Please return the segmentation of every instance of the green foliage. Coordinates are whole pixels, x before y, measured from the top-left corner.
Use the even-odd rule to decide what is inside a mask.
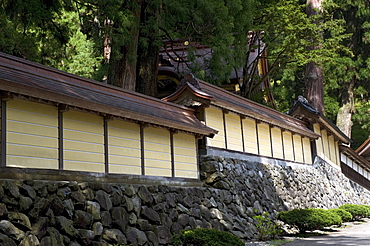
[[[282,230],[278,228],[278,226],[269,216],[269,212],[265,212],[260,215],[253,216],[252,218],[256,221],[255,225],[258,233],[258,239],[261,240],[265,240],[274,238],[278,235],[282,233]]]
[[[214,229],[196,228],[198,229],[187,230],[183,230],[178,234],[173,236],[172,241],[174,245],[179,246],[237,246],[244,246],[245,244],[239,238],[232,234],[228,232],[222,232]]]
[[[346,205],[341,205],[339,208],[344,210],[348,212],[353,216],[353,220],[357,220],[363,218],[369,217],[370,215],[370,207],[365,205],[349,204],[344,204]]]
[[[310,231],[315,230],[322,229],[329,226],[342,223],[341,217],[334,212],[322,209],[309,208],[307,209],[294,209],[290,211],[283,211],[278,213],[277,218],[282,221],[292,226],[296,226],[300,232]]]
[[[339,215],[341,218],[343,222],[347,222],[351,221],[353,217],[352,214],[347,211],[343,209],[337,208],[333,209],[328,210],[331,211]]]

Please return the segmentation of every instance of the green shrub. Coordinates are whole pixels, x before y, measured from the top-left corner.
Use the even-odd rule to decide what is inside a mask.
[[[179,234],[172,237],[172,243],[177,246],[183,245],[184,246],[191,246],[189,245],[196,246],[243,246],[246,244],[236,236],[228,232],[222,232],[214,229],[196,228],[198,229],[186,230],[182,230]]]
[[[333,209],[328,210],[334,212],[340,216],[343,222],[347,222],[351,221],[353,217],[352,214],[347,211],[343,209],[337,208]]]
[[[341,216],[337,213],[331,209],[327,210],[325,210],[329,220],[331,221],[330,224],[332,225],[336,225],[340,226],[341,225],[343,221]]]
[[[256,224],[255,224],[258,234],[258,240],[265,240],[274,238],[278,235],[282,233],[282,230],[278,228],[278,226],[269,216],[269,212],[265,212],[261,215],[253,216],[253,218],[256,222]]]
[[[369,217],[370,215],[370,210],[369,206],[365,205],[349,204],[344,204],[346,205],[341,205],[339,208],[347,211],[352,214],[353,220],[357,220],[363,218]]]
[[[320,229],[336,224],[341,224],[341,220],[340,216],[333,212],[327,210],[321,209],[310,208],[308,209],[294,209],[290,211],[283,211],[278,213],[277,218],[282,221],[292,226],[296,226],[300,232],[310,231]]]

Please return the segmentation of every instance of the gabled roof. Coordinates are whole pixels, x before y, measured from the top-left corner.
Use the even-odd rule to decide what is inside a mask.
[[[299,96],[292,107],[288,112],[288,114],[300,119],[311,122],[313,125],[313,123],[317,123],[324,128],[338,140],[343,143],[348,144],[352,141],[333,123],[326,117],[321,113],[314,108],[308,102],[303,96]]]
[[[366,141],[364,141],[364,142],[356,151],[356,153],[364,158],[369,161],[370,161],[370,135]]]
[[[174,93],[163,99],[166,100],[176,102],[178,98],[180,98],[182,94],[191,95],[187,96],[194,101],[201,101],[205,94],[210,103],[205,105],[212,105],[233,112],[237,113],[249,118],[252,118],[259,121],[288,130],[294,133],[314,139],[318,138],[320,136],[309,129],[308,129],[304,122],[293,117],[275,110],[227,91],[221,88],[201,80],[197,80],[200,89],[191,87],[185,83]]]
[[[155,125],[202,135],[212,136],[218,132],[206,126],[197,119],[194,115],[194,110],[172,103],[162,101],[158,99],[122,89],[78,76],[2,53],[0,53],[0,90],[17,95],[21,95],[78,108],[121,118]]]

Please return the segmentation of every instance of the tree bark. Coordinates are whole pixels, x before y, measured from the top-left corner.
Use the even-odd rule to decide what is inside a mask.
[[[306,98],[313,107],[318,111],[323,114],[325,114],[324,105],[324,92],[322,67],[314,62],[311,62],[306,65],[305,76]]]
[[[309,62],[306,66],[305,74],[305,78],[306,98],[315,109],[325,115],[324,104],[324,93],[323,70],[321,65],[314,62]],[[306,13],[309,16],[321,14],[322,8],[322,0],[307,0]],[[320,48],[317,46],[312,46],[307,48],[312,50]]]
[[[355,80],[354,78],[349,82],[345,83],[345,85],[343,88],[341,107],[338,112],[337,117],[337,125],[340,130],[350,138],[351,138],[351,132],[353,123],[352,120],[352,116],[354,112],[354,92]]]
[[[157,88],[158,80],[157,76],[158,72],[158,55],[159,49],[157,40],[158,36],[158,29],[154,27],[150,27],[147,30],[140,32],[139,40],[141,38],[148,44],[144,47],[139,45],[138,52],[138,62],[136,74],[137,75],[136,82],[136,91],[143,94],[155,97],[157,96]],[[149,0],[142,2],[141,23],[144,26],[150,19],[156,21],[158,25],[158,20],[159,10],[161,6],[155,4],[151,4]],[[149,9],[149,11],[145,10]]]
[[[134,28],[131,31],[131,35],[130,42],[124,46],[116,47],[114,38],[113,36],[112,43],[112,50],[119,49],[119,52],[112,52],[111,55],[110,65],[108,75],[108,83],[125,89],[135,91],[136,86],[137,54],[138,50],[139,34],[139,26],[141,10],[141,0],[137,0],[136,7],[134,6],[132,10],[134,15],[136,18],[136,23],[133,23]]]
[[[135,91],[136,79],[136,68],[137,62],[129,57],[131,56],[136,55],[137,49],[137,42],[132,47],[124,46],[120,47],[120,56],[122,57],[117,58],[113,54],[110,64],[109,72],[108,77],[108,83],[125,89]]]

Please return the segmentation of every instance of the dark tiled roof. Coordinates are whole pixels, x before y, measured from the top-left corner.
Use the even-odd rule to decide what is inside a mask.
[[[0,52],[0,90],[50,101],[97,112],[140,122],[152,124],[203,135],[211,135],[218,132],[206,126],[196,119],[193,110],[188,108],[130,91],[125,90],[81,77],[35,63],[31,62],[8,55]]]
[[[206,93],[212,96],[211,104],[246,116],[281,128],[311,138],[315,138],[320,137],[308,128],[304,122],[291,116],[277,111],[273,109],[263,105],[247,99],[222,89],[216,86],[203,81],[199,81],[202,90]]]
[[[293,115],[298,115],[300,114],[315,121],[336,137],[336,139],[337,139],[346,144],[349,144],[351,141],[338,127],[320,112],[313,108],[304,97],[300,96],[299,96],[297,100],[295,100],[294,104],[290,110],[289,109],[288,114]]]

